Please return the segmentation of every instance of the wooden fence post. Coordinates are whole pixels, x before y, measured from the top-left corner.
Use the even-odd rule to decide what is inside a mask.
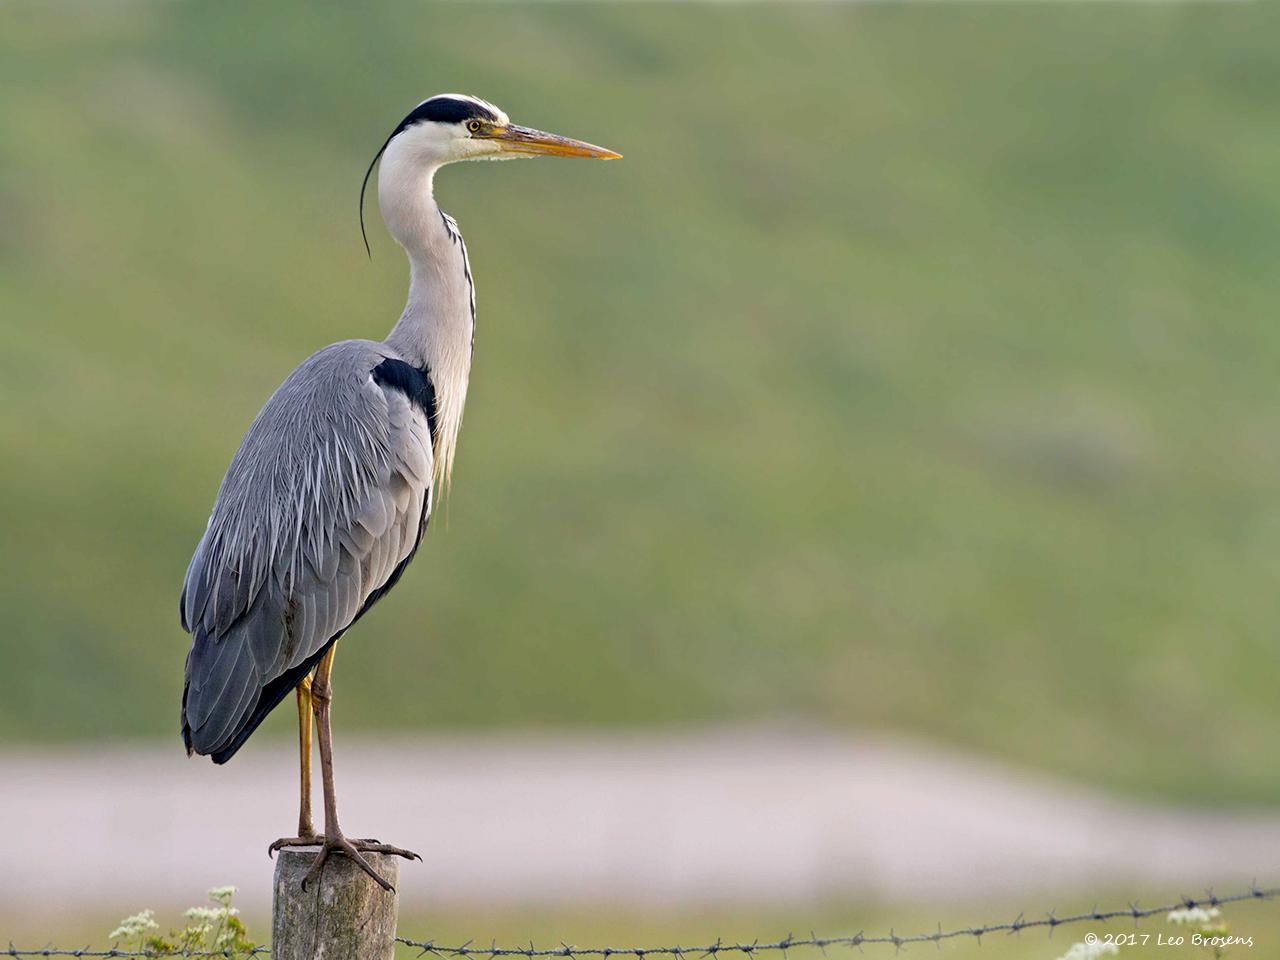
[[[314,860],[319,848],[299,847],[282,849],[277,853],[273,889],[272,960],[393,960],[398,910],[398,892],[387,892],[342,854],[333,854],[327,859],[320,877],[303,892],[301,881]],[[365,853],[368,863],[394,886],[398,885],[398,859],[388,854]]]

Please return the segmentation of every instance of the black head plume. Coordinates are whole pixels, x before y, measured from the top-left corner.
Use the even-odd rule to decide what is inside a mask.
[[[371,250],[368,239],[363,216],[364,206],[364,199],[368,181],[376,164],[394,137],[403,128],[397,128],[378,150],[371,161],[363,178],[359,199],[359,218],[362,237],[366,250],[367,257],[371,260]]]

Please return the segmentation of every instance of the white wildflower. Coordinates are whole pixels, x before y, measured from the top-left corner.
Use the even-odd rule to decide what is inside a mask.
[[[1116,943],[1098,940],[1091,943],[1085,942],[1079,942],[1073,945],[1059,960],[1089,960],[1106,955],[1112,955],[1120,953]]]
[[[109,934],[109,939],[116,940],[138,937],[150,931],[159,929],[159,925],[154,921],[154,912],[150,910],[145,910],[139,913],[124,919],[119,926]]]
[[[212,888],[208,891],[209,898],[216,902],[227,904],[237,891],[238,887],[231,885]]]
[[[185,911],[184,915],[187,919],[200,922],[206,924],[218,923],[224,917],[223,908],[201,907],[193,907]]]
[[[1221,911],[1216,907],[1209,908],[1195,907],[1172,910],[1167,917],[1167,922],[1178,925],[1196,925],[1200,926],[1207,925],[1221,916]]]

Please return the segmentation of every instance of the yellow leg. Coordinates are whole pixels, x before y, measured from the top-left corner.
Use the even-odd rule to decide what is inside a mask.
[[[336,798],[333,785],[332,754],[329,714],[329,705],[332,698],[330,678],[337,645],[333,643],[316,668],[313,683],[313,704],[319,740],[322,780],[325,808],[325,834],[327,838],[341,834],[337,823]]]
[[[307,676],[296,687],[299,728],[300,767],[300,805],[298,837],[314,836],[311,808],[311,772],[313,709],[311,691],[311,677]]]
[[[287,847],[320,845],[320,850],[302,882],[303,889],[319,876],[330,853],[341,852],[388,891],[394,890],[391,884],[377,873],[364,856],[363,852],[376,852],[412,859],[422,859],[416,853],[374,840],[347,840],[338,825],[332,758],[332,742],[330,725],[331,673],[336,647],[334,643],[320,661],[312,677],[297,687],[302,753],[303,787],[299,837],[281,838],[270,845],[269,853]],[[315,716],[324,798],[325,826],[323,838],[315,837],[311,829],[309,780],[311,726],[304,719],[304,702]]]

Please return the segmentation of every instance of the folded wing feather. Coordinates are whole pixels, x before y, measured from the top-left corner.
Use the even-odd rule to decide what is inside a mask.
[[[182,624],[192,635],[183,701],[183,734],[189,750],[224,760],[291,687],[290,677],[313,662],[376,598],[415,549],[429,512],[432,445],[428,419],[401,393],[376,383],[369,372],[389,355],[384,345],[350,340],[322,350],[299,367],[275,393],[251,426],[224,479],[207,529],[189,567],[181,604]]]

